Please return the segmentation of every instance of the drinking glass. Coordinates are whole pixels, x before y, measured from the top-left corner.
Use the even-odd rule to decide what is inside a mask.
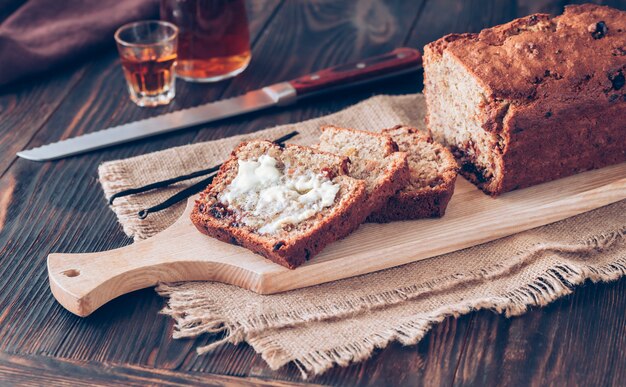
[[[233,77],[245,70],[251,60],[249,29],[244,0],[161,0],[160,7],[161,19],[175,24],[179,29],[178,61],[176,67],[177,76],[185,80],[200,82],[213,82]]]
[[[177,50],[178,30],[176,26],[170,23],[162,21],[141,21],[124,25],[116,31],[115,36],[123,70],[126,80],[131,100],[141,107],[145,106],[149,107],[168,104],[175,97],[175,79],[174,68],[177,57]]]

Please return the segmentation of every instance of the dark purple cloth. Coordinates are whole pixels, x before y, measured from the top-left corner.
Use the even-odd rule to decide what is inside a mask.
[[[158,0],[0,0],[0,85],[8,83],[21,78],[75,62],[103,47],[114,47],[114,31],[124,23],[144,19],[153,19],[158,17]]]

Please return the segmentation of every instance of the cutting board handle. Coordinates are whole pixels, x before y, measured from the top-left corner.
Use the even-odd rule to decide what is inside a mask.
[[[245,281],[254,285],[257,279],[243,264],[241,260],[228,259],[229,249],[220,250],[218,244],[212,255],[192,248],[200,243],[193,238],[208,238],[195,230],[189,219],[189,213],[193,205],[193,197],[189,202],[185,212],[178,221],[165,230],[148,239],[120,248],[103,252],[74,254],[56,253],[48,255],[47,266],[51,290],[58,302],[71,312],[82,317],[87,316],[104,304],[121,295],[144,288],[154,286],[161,282],[171,282],[195,280],[213,280],[241,285],[237,281]],[[181,246],[185,248],[185,252],[181,254]]]
[[[119,296],[140,289],[153,286],[161,282],[180,281],[188,278],[189,268],[184,265],[172,265],[168,260],[170,252],[162,249],[159,243],[161,239],[158,235],[150,239],[117,249],[98,253],[68,254],[49,254],[47,263],[50,285],[52,292],[57,300],[67,309],[78,316],[84,317],[90,314],[102,305]],[[211,277],[207,274],[211,269],[209,261],[201,268],[205,277]]]

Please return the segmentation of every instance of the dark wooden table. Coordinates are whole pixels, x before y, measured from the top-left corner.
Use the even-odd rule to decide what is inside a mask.
[[[534,12],[560,13],[565,2],[535,1],[441,1],[341,1],[267,0],[250,2],[249,8],[254,58],[248,71],[233,80],[211,85],[178,83],[178,96],[171,106],[155,109],[141,109],[130,103],[115,50],[111,49],[81,63],[0,89],[0,376],[0,385],[189,384],[280,384],[301,381],[299,372],[291,365],[274,373],[248,345],[226,345],[200,358],[193,349],[217,338],[207,335],[191,340],[172,340],[172,320],[157,314],[164,302],[151,288],[118,298],[85,319],[74,316],[56,303],[49,290],[45,262],[48,252],[89,252],[116,248],[132,242],[121,231],[112,212],[107,207],[96,177],[97,166],[104,161],[129,157],[197,141],[211,140],[332,113],[374,94],[385,93],[397,94],[419,92],[422,80],[419,74],[371,87],[309,101],[298,106],[242,117],[55,162],[39,163],[16,159],[17,151],[118,124],[230,96],[332,65],[381,53],[403,45],[419,47],[447,33],[474,31]],[[584,284],[575,293],[545,308],[533,310],[521,317],[508,319],[490,312],[475,313],[439,324],[416,346],[393,345],[374,354],[370,360],[344,368],[338,367],[309,381],[314,383],[348,385],[490,384],[517,385],[537,384],[614,385],[626,383],[626,279],[610,284]],[[607,1],[614,6],[626,10],[626,1]]]

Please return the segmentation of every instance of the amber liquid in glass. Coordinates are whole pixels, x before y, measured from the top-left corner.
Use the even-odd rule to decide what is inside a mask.
[[[152,50],[146,50],[139,55],[127,56],[122,55],[121,60],[122,67],[129,84],[135,93],[142,96],[154,96],[167,93],[172,85],[174,65],[176,61],[176,54],[171,54],[161,57],[157,57]]]
[[[215,81],[237,75],[247,67],[251,57],[248,24],[244,0],[161,0],[161,19],[171,22],[179,27],[178,58],[176,69],[177,75],[183,79],[197,81]]]

